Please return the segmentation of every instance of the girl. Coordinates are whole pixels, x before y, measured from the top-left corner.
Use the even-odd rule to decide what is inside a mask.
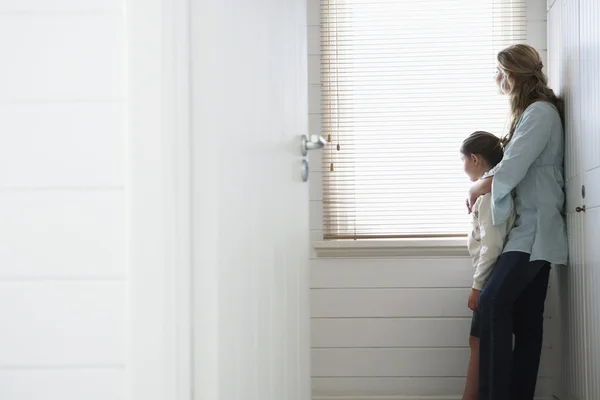
[[[534,395],[542,345],[544,304],[546,296],[551,264],[566,264],[568,251],[564,218],[562,212],[564,205],[562,103],[548,86],[539,54],[531,46],[520,44],[506,48],[498,54],[496,82],[503,93],[509,96],[512,118],[510,129],[503,141],[505,149],[503,160],[470,189],[468,203],[470,211],[480,196],[491,192],[492,217],[495,225],[503,224],[510,216],[511,194],[514,190],[514,203],[517,215],[514,228],[509,232],[507,242],[480,297],[480,400],[532,400]]]
[[[504,223],[494,227],[492,222],[491,201],[491,194],[488,193],[478,198],[473,206],[472,212],[473,220],[472,230],[468,237],[468,248],[473,260],[474,273],[472,290],[468,300],[468,306],[473,312],[473,316],[469,341],[471,354],[463,400],[477,400],[479,396],[478,390],[479,382],[479,344],[480,328],[478,306],[480,293],[494,265],[504,246],[505,238],[514,220],[514,214]],[[460,150],[465,172],[472,182],[477,181],[501,161],[503,154],[501,141],[497,136],[486,132],[475,132],[464,141]]]

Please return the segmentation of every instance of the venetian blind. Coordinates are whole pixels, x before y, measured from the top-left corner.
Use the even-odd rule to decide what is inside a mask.
[[[323,210],[325,239],[446,237],[466,235],[468,218],[464,204],[469,182],[462,169],[459,150],[462,140],[475,130],[485,130],[498,134],[503,132],[508,116],[508,99],[500,95],[494,83],[497,52],[508,45],[526,41],[526,2],[517,0],[321,0],[321,34],[322,130],[329,143],[323,155]]]

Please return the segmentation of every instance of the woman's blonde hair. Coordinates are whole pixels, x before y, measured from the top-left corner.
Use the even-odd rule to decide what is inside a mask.
[[[546,76],[543,72],[543,64],[539,53],[531,46],[524,44],[515,44],[499,52],[497,56],[498,67],[506,76],[511,109],[511,114],[512,120],[508,134],[502,140],[504,147],[509,143],[513,136],[518,122],[526,108],[537,101],[545,101],[554,105],[557,109],[562,121],[563,117],[564,106],[562,100],[556,96],[552,89],[548,88],[548,81]]]

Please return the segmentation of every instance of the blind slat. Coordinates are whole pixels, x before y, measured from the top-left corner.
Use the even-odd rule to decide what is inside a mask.
[[[321,131],[331,142],[323,153],[323,234],[326,239],[462,237],[467,231],[469,217],[465,214],[464,199],[469,183],[462,170],[459,149],[462,140],[475,130],[485,130],[502,135],[508,121],[508,102],[494,86],[495,58],[498,51],[511,44],[524,42],[526,38],[526,0],[321,0]]]

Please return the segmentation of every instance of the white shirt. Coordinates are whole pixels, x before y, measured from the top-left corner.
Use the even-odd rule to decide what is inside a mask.
[[[489,193],[478,198],[472,209],[472,229],[468,237],[467,243],[469,252],[473,260],[474,273],[473,280],[473,289],[481,290],[490,274],[497,259],[502,252],[508,232],[510,231],[514,222],[514,207],[510,206],[510,217],[504,222],[496,226],[493,224],[492,215],[492,195]]]

